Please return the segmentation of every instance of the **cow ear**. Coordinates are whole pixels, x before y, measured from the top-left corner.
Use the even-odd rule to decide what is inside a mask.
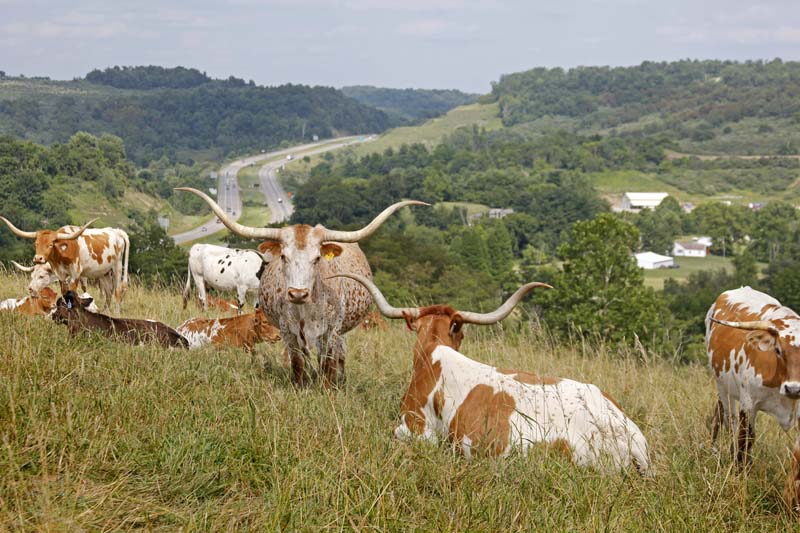
[[[456,314],[451,319],[449,330],[449,335],[452,337],[460,332],[462,328],[463,324],[463,320],[460,315]]]
[[[281,252],[281,246],[280,242],[274,241],[265,241],[258,245],[258,249],[262,254],[269,253],[275,256],[279,256]]]
[[[343,251],[342,247],[337,244],[331,243],[324,243],[321,247],[321,254],[325,259],[330,260],[334,258],[339,256]]]
[[[754,330],[747,334],[746,338],[749,346],[760,351],[767,351],[774,350],[776,346],[776,337],[768,332],[760,330]]]

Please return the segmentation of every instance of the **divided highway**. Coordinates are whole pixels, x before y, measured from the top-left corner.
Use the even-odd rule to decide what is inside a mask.
[[[238,220],[242,213],[241,193],[237,178],[238,171],[243,168],[267,159],[276,159],[266,163],[259,171],[262,192],[271,214],[271,222],[281,222],[287,220],[294,211],[289,198],[277,180],[277,170],[292,161],[285,156],[300,157],[316,154],[340,148],[352,144],[372,140],[375,136],[352,136],[301,145],[286,149],[256,155],[234,161],[222,167],[219,173],[217,188],[217,203],[234,220]],[[188,231],[171,236],[177,245],[201,238],[225,228],[214,216],[204,223]]]

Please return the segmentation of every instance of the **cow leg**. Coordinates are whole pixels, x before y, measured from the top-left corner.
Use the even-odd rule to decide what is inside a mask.
[[[294,337],[290,335],[283,336],[283,332],[282,335],[285,341],[292,372],[292,381],[295,386],[299,387],[303,387],[307,386],[311,383],[312,379],[309,371],[311,370],[307,364],[307,352],[299,345]]]
[[[752,423],[754,423],[754,415],[749,416],[746,411],[740,409],[739,416],[739,421],[737,431],[737,437],[736,441],[737,447],[737,462],[740,468],[748,468],[752,462],[752,446],[754,442],[754,431]]]
[[[202,276],[192,273],[194,279],[197,292],[198,299],[200,303],[203,310],[207,310],[207,303],[206,290],[204,280]]]
[[[787,479],[784,491],[784,500],[789,510],[794,513],[800,513],[800,433],[796,438],[792,455],[792,463],[789,475]],[[800,430],[800,424],[798,424],[798,430]]]
[[[319,353],[319,363],[320,373],[325,387],[337,387],[344,383],[344,340],[340,335],[333,333],[322,346]]]
[[[246,302],[247,287],[240,284],[237,288],[237,303],[238,305],[237,314],[241,314]]]

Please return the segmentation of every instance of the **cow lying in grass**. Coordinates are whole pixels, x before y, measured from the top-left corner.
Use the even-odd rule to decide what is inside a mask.
[[[443,437],[454,443],[467,458],[476,452],[504,456],[515,449],[526,453],[533,445],[542,444],[564,452],[579,466],[601,466],[606,460],[621,468],[633,464],[644,474],[649,468],[646,439],[635,423],[626,416],[615,401],[595,386],[566,379],[543,377],[524,371],[499,369],[470,359],[458,352],[463,336],[463,324],[494,324],[506,317],[525,294],[537,287],[551,287],[542,283],[530,283],[523,286],[494,312],[486,314],[458,311],[448,306],[438,305],[419,308],[394,308],[388,304],[378,288],[366,277],[344,274],[366,286],[379,309],[386,318],[404,319],[410,329],[417,332],[411,383],[401,405],[401,424],[395,430],[395,435],[402,439],[414,437],[435,441]]]
[[[28,296],[21,299],[8,299],[0,302],[0,310],[13,310],[27,316],[43,316],[48,315],[53,312],[56,304],[57,295],[51,288],[44,288],[36,297]]]
[[[158,344],[168,347],[188,348],[188,341],[170,327],[162,323],[150,320],[115,318],[87,310],[94,300],[90,298],[82,298],[72,291],[68,291],[63,297],[58,299],[55,310],[52,317],[55,322],[67,325],[71,334],[75,335],[82,332],[98,331],[115,340],[132,344]]]
[[[250,353],[257,342],[277,342],[281,339],[279,330],[270,323],[262,310],[258,309],[253,313],[234,317],[213,319],[197,318],[190,319],[178,326],[177,331],[188,340],[190,348],[198,348],[210,344],[221,346],[241,347]]]

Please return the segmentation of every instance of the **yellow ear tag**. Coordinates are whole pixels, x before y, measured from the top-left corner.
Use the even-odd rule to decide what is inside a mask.
[[[332,260],[335,256],[336,255],[332,252],[329,252],[324,255],[324,256],[326,260]]]

